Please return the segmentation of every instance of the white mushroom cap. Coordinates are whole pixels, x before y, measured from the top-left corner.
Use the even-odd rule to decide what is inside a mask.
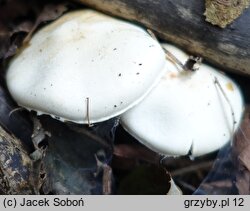
[[[216,71],[211,67],[204,64],[196,71],[183,72],[178,70],[177,66],[167,60],[165,68],[167,72],[157,87],[153,89],[147,97],[139,104],[122,115],[121,120],[123,126],[129,133],[151,149],[161,154],[168,155],[185,155],[189,153],[194,156],[199,156],[217,150],[229,141],[232,134],[239,124],[243,110],[243,100],[240,90],[234,82],[224,75]],[[184,64],[189,56],[175,47],[165,44],[166,49],[172,53],[176,58]],[[214,82],[216,77],[219,83]]]
[[[160,79],[163,74],[165,61],[165,55],[160,45],[144,30],[137,26],[102,14],[91,10],[82,10],[69,13],[63,16],[54,22],[48,25],[36,33],[31,40],[29,46],[22,50],[11,62],[6,74],[7,84],[10,92],[18,104],[28,109],[38,111],[38,114],[49,114],[62,120],[67,120],[79,123],[88,123],[88,119],[92,123],[103,121],[118,115],[122,113],[136,104],[147,94]]]

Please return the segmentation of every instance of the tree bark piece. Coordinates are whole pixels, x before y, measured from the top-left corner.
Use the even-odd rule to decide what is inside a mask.
[[[185,50],[192,54],[201,56],[211,63],[227,71],[232,71],[237,73],[250,75],[250,23],[250,8],[246,9],[241,16],[234,21],[234,22],[223,29],[206,22],[204,14],[205,10],[205,1],[189,0],[190,1],[174,0],[90,0],[75,0],[102,11],[128,20],[137,22],[154,31],[156,35],[165,40],[173,43],[181,47]]]
[[[241,15],[244,10],[244,9],[248,7],[250,3],[250,0],[206,0],[206,10],[204,15],[206,16],[206,21],[207,21],[215,25],[217,25],[221,27],[221,28],[225,28],[227,25],[231,23],[237,18]]]
[[[37,192],[35,189],[36,187],[34,184],[33,166],[33,162],[29,157],[26,151],[19,140],[14,137],[10,135],[0,126],[0,194],[33,194]]]
[[[20,140],[21,140],[27,152],[31,153],[34,149],[31,138],[33,128],[32,124],[29,120],[28,115],[23,112],[17,109],[20,109],[12,99],[7,91],[4,89],[0,83],[0,126],[1,126],[10,134],[11,134]]]

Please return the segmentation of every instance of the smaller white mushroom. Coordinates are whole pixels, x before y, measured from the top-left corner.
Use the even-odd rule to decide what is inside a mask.
[[[197,71],[182,71],[177,64],[170,59],[166,63],[165,68],[167,72],[157,87],[153,89],[149,95],[139,104],[122,115],[121,120],[123,126],[129,133],[151,149],[163,155],[183,155],[190,154],[193,156],[199,156],[217,150],[228,142],[232,137],[232,135],[239,125],[243,111],[243,100],[239,88],[231,79],[203,63]],[[188,59],[188,55],[173,46],[165,44],[164,47],[176,57],[183,65]]]
[[[30,110],[34,110],[41,114],[48,114],[61,120],[67,120],[79,123],[94,123],[106,120],[116,116],[124,112],[136,104],[146,96],[153,87],[160,79],[163,74],[163,69],[165,61],[165,56],[160,44],[156,41],[142,28],[133,24],[113,18],[92,10],[80,10],[75,12],[71,12],[63,16],[54,22],[46,26],[37,32],[30,41],[29,46],[24,49],[12,60],[7,71],[6,79],[8,88],[11,94],[18,104]]]

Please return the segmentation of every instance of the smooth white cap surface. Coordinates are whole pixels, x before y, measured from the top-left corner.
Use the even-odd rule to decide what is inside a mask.
[[[204,64],[195,72],[188,71],[188,72],[179,71],[176,65],[167,60],[165,68],[167,72],[157,87],[153,89],[147,97],[139,104],[122,115],[121,121],[123,126],[127,131],[141,142],[153,150],[161,154],[168,155],[185,155],[189,153],[194,156],[202,155],[217,150],[229,141],[232,134],[240,122],[243,110],[243,100],[240,90],[234,82],[224,75]],[[175,47],[165,44],[164,46],[184,64],[189,56]],[[214,82],[216,77],[220,85]],[[237,122],[233,125],[234,119]]]
[[[79,123],[88,123],[88,116],[91,123],[103,121],[120,114],[139,102],[152,88],[160,79],[164,70],[165,56],[163,51],[159,43],[150,37],[146,31],[137,26],[102,14],[91,10],[84,10],[69,13],[43,28],[34,35],[30,42],[29,46],[22,50],[11,62],[6,75],[8,89],[18,104],[28,109],[38,111],[38,114],[49,114],[62,120],[67,120]]]

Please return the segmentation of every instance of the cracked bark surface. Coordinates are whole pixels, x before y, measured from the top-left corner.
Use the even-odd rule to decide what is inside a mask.
[[[152,30],[162,39],[173,43],[181,47],[185,50],[192,54],[204,57],[206,61],[215,65],[226,71],[231,71],[242,74],[250,75],[250,59],[250,37],[248,36],[250,32],[250,8],[245,9],[242,15],[224,29],[206,22],[204,14],[205,10],[205,0],[201,1],[193,0],[186,1],[178,0],[136,0],[132,1],[128,0],[77,0],[77,1],[104,12],[110,14],[138,23]]]

